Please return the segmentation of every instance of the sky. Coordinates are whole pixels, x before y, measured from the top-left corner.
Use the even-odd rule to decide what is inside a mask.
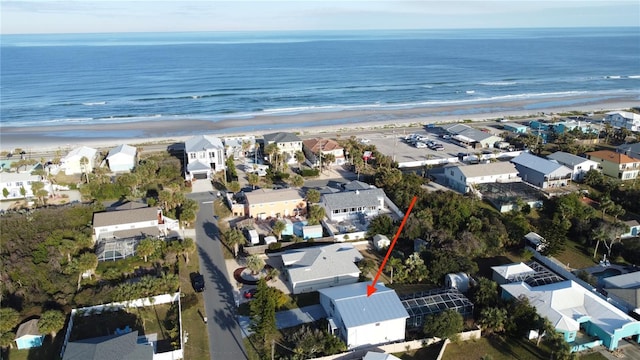
[[[137,32],[313,30],[421,29],[553,27],[578,27],[633,26],[640,28],[640,1],[636,0],[466,0],[426,0],[414,1],[392,0],[291,0],[287,1],[249,0],[170,1],[142,0],[125,1],[103,0],[94,1],[88,0],[61,1],[51,0],[17,1],[0,0],[0,34]]]

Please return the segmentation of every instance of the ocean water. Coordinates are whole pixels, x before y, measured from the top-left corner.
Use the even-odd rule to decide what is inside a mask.
[[[279,115],[359,109],[399,109],[472,103],[483,109],[500,100],[539,99],[539,106],[560,105],[575,95],[595,100],[602,100],[622,94],[640,95],[640,35],[636,28],[586,28],[578,29],[434,30],[414,31],[137,33],[117,34],[5,35],[0,36],[0,125],[5,126],[37,126],[127,122],[144,120],[173,121],[181,119],[201,119],[213,121],[236,118],[239,124],[251,122],[256,115]]]

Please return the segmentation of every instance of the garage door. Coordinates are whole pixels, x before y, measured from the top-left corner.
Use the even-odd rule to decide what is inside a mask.
[[[193,174],[194,179],[207,179],[207,173],[195,173],[197,174]]]

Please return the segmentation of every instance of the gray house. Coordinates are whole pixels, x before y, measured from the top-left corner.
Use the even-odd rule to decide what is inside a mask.
[[[117,334],[81,340],[67,343],[62,360],[102,360],[111,359],[134,360],[152,360],[154,356],[154,347],[147,343],[138,343],[138,331],[133,331],[126,334],[119,335]]]
[[[571,181],[573,174],[571,169],[554,161],[542,158],[529,153],[524,152],[510,161],[515,164],[520,176],[523,181],[543,189],[565,186]]]
[[[598,170],[598,163],[592,160],[572,154],[564,152],[558,151],[546,157],[550,160],[555,161],[560,164],[572,169],[572,180],[577,181],[582,181],[586,173],[590,170]]]
[[[264,142],[264,146],[274,143],[276,144],[280,152],[284,157],[285,161],[288,163],[295,163],[295,152],[303,150],[303,144],[301,139],[296,135],[292,133],[286,132],[276,132],[276,133],[263,134]]]
[[[386,195],[382,189],[372,188],[373,189],[349,191],[321,195],[320,205],[325,208],[325,215],[332,221],[340,221],[357,218],[362,215],[369,217],[378,215],[381,210],[385,209],[385,199]]]

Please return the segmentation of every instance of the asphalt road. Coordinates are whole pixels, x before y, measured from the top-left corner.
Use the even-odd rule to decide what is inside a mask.
[[[208,319],[207,325],[208,331],[211,360],[231,360],[248,358],[241,335],[241,329],[237,321],[233,289],[225,268],[225,261],[223,256],[217,223],[213,217],[213,207],[211,203],[215,197],[209,193],[195,193],[187,196],[199,202],[200,206],[195,226],[197,247],[200,261],[200,271],[205,277],[205,289],[203,293],[205,304],[205,315]]]

